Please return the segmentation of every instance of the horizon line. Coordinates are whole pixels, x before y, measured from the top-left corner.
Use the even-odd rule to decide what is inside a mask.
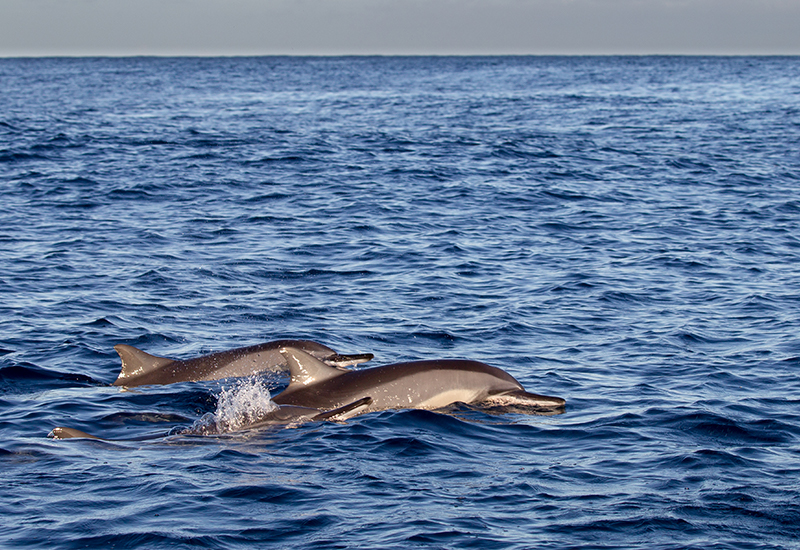
[[[187,53],[7,53],[0,53],[0,59],[89,58],[236,58],[281,57],[330,58],[339,57],[398,57],[463,57],[605,57],[800,57],[800,53],[780,53],[776,52],[762,53],[701,53],[697,52],[663,53],[652,52],[644,53],[611,53],[605,52],[583,53],[432,53],[246,53]]]

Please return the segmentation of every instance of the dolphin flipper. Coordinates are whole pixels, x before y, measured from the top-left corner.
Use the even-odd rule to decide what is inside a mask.
[[[347,413],[361,406],[367,406],[372,403],[372,397],[365,397],[351,403],[338,408],[323,412],[312,417],[312,421],[319,421],[331,419],[333,417]]]

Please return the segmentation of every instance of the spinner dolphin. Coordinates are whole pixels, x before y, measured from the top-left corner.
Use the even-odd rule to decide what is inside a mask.
[[[248,376],[262,372],[282,370],[287,365],[280,349],[287,347],[299,349],[332,367],[347,367],[373,359],[373,354],[340,355],[332,349],[316,342],[304,340],[279,340],[246,347],[234,349],[185,360],[177,360],[151,355],[132,346],[121,344],[114,346],[122,361],[121,373],[113,384],[119,386],[134,386],[154,384],[167,384],[190,381],[205,381]]]
[[[251,423],[241,427],[235,431],[250,430],[273,426],[282,426],[295,425],[312,421],[335,420],[345,416],[351,411],[370,404],[372,398],[366,397],[340,407],[329,410],[323,410],[307,407],[287,405],[277,406]],[[70,439],[77,438],[116,442],[129,441],[141,441],[166,437],[171,433],[160,433],[125,439],[117,439],[113,440],[99,437],[73,428],[63,427],[56,427],[47,436],[53,439]],[[198,433],[188,429],[176,433],[184,435],[209,435],[204,432]]]
[[[300,349],[285,346],[280,350],[288,364],[291,378],[288,387],[272,400],[279,405],[290,405],[329,410],[369,397],[370,402],[354,408],[339,417],[343,419],[370,412],[389,409],[438,409],[458,402],[488,406],[509,406],[524,407],[536,412],[555,414],[564,411],[565,399],[526,392],[521,384],[505,371],[477,361],[461,360],[435,360],[408,362],[357,370],[343,371],[331,367]]]

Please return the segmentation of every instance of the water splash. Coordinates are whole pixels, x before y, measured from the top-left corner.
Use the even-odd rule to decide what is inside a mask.
[[[218,396],[217,407],[215,413],[207,413],[193,424],[188,432],[199,435],[206,435],[226,433],[240,430],[257,422],[267,414],[277,409],[277,405],[271,401],[271,394],[264,379],[254,377],[240,380],[229,388],[223,388]]]

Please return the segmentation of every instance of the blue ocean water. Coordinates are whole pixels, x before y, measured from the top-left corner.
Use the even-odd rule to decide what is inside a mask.
[[[696,57],[288,58],[0,59],[0,514],[0,548],[202,548],[763,549],[800,547],[800,57]],[[121,367],[113,345],[127,343],[158,355],[185,358],[280,338],[310,338],[344,353],[373,352],[373,364],[446,357],[478,359],[504,369],[534,392],[565,397],[568,406],[561,416],[493,414],[463,406],[445,412],[385,411],[348,420],[204,436],[178,433],[210,415],[234,420],[265,404],[287,381],[279,376],[120,390],[111,386]],[[57,425],[120,439],[170,432],[177,434],[144,441],[52,440],[46,436]]]

